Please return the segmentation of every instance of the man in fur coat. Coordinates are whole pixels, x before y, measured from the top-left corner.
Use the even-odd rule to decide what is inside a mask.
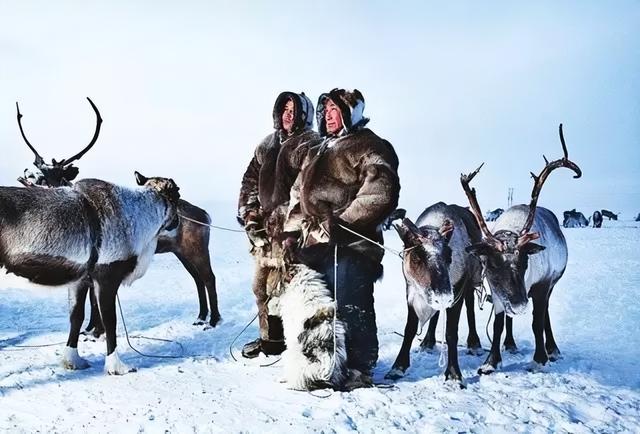
[[[369,119],[363,117],[364,98],[358,90],[349,91],[335,89],[328,93],[321,95],[316,109],[319,133],[324,139],[320,144],[311,147],[291,193],[291,200],[284,230],[290,235],[283,243],[286,249],[293,249],[297,260],[324,275],[328,289],[337,294],[338,317],[346,326],[346,346],[350,388],[371,385],[371,371],[378,358],[378,345],[373,296],[374,282],[383,275],[381,262],[384,252],[382,248],[342,228],[343,226],[379,243],[383,242],[381,225],[397,206],[400,187],[398,173],[398,158],[391,144],[365,127]],[[334,274],[334,252],[337,244],[337,282]]]
[[[277,312],[277,298],[281,285],[282,271],[284,266],[280,240],[275,240],[273,235],[282,233],[282,225],[288,205],[290,189],[296,178],[308,149],[308,143],[320,140],[318,134],[312,130],[314,110],[311,101],[304,93],[283,92],[276,99],[273,111],[274,132],[270,134],[260,142],[243,176],[238,205],[238,219],[247,232],[252,245],[252,253],[256,260],[256,265],[253,288],[258,308],[260,337],[244,346],[242,353],[243,357],[252,358],[258,356],[260,352],[267,354],[280,354],[284,349],[284,340],[281,321]]]

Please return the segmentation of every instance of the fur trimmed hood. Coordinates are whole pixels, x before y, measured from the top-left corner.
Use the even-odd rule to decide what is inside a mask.
[[[328,99],[334,102],[340,109],[344,126],[343,130],[347,132],[353,131],[365,126],[369,122],[368,118],[363,117],[363,111],[365,107],[364,97],[360,91],[356,89],[350,91],[343,89],[335,88],[327,93],[321,94],[318,100],[316,112],[319,134],[323,137],[327,136],[326,123],[324,118],[325,106]]]
[[[282,124],[282,115],[285,105],[290,98],[294,104],[294,118],[293,133],[309,130],[313,128],[314,109],[311,100],[302,92],[298,94],[290,91],[284,91],[276,99],[273,110],[273,115],[274,129],[279,131],[283,129]]]

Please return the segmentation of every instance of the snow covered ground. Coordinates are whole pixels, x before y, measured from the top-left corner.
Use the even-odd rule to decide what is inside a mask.
[[[172,255],[157,255],[148,273],[130,287],[121,287],[120,296],[129,334],[173,340],[178,343],[132,338],[130,342],[144,353],[182,357],[161,359],[139,356],[128,347],[119,317],[119,351],[124,362],[137,366],[138,372],[118,377],[103,374],[105,342],[80,341],[79,352],[92,363],[88,370],[72,372],[61,368],[60,361],[68,329],[66,290],[27,289],[23,282],[10,275],[0,275],[0,430],[14,432],[166,432],[434,432],[640,432],[640,304],[637,297],[640,290],[640,222],[606,222],[604,229],[566,229],[569,251],[569,267],[552,296],[550,309],[555,335],[564,358],[538,373],[528,373],[523,366],[532,359],[533,343],[530,312],[515,320],[514,331],[520,354],[503,354],[503,368],[493,375],[480,378],[475,371],[485,358],[460,353],[460,364],[468,386],[464,391],[443,381],[442,368],[438,367],[439,353],[418,353],[416,339],[407,376],[390,388],[376,388],[344,393],[320,391],[313,394],[291,391],[278,382],[282,364],[260,367],[278,359],[274,357],[245,360],[238,356],[242,344],[258,335],[255,322],[235,343],[235,362],[228,353],[231,341],[253,317],[256,311],[250,287],[252,263],[243,234],[213,231],[211,245],[223,322],[213,330],[191,325],[197,313],[196,290],[188,274]],[[381,352],[374,380],[381,382],[394,360],[399,347],[406,314],[403,283],[399,260],[389,254],[385,259],[385,278],[375,291]],[[490,306],[478,312],[478,328],[484,347],[489,345],[485,332]],[[235,227],[230,219],[220,220],[212,208],[214,223]],[[388,233],[388,245],[399,247],[396,234]],[[466,340],[466,323],[461,321],[460,342]],[[59,344],[34,349],[17,346]]]

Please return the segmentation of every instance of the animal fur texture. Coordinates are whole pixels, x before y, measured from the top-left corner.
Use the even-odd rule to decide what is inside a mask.
[[[347,359],[345,341],[345,327],[343,322],[334,318],[335,304],[331,291],[322,279],[322,275],[303,265],[297,265],[295,275],[286,288],[280,300],[280,306],[287,349],[283,354],[284,378],[289,388],[297,390],[309,390],[327,387],[339,388],[345,381],[347,373]]]

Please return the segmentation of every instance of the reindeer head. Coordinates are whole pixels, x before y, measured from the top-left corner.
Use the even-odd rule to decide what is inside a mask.
[[[148,178],[136,171],[134,173],[138,186],[145,186],[155,190],[164,197],[168,199],[172,204],[177,205],[180,196],[179,191],[180,189],[172,178],[152,177]]]
[[[179,192],[179,188],[172,178],[155,177],[147,178],[135,170],[134,174],[138,185],[149,188],[154,190],[166,199],[169,204],[167,208],[167,215],[166,222],[163,230],[170,231],[176,228],[179,223],[179,216],[177,211],[177,207],[180,196]]]
[[[496,303],[503,306],[506,313],[510,316],[524,312],[528,299],[527,290],[524,279],[529,256],[542,251],[545,247],[533,242],[541,236],[536,232],[530,232],[533,225],[539,193],[545,181],[550,173],[557,168],[564,167],[571,169],[577,174],[573,177],[578,179],[581,175],[581,169],[568,159],[568,154],[562,131],[562,124],[560,124],[559,131],[564,154],[563,158],[550,162],[544,157],[546,164],[539,176],[531,173],[534,180],[534,185],[531,196],[527,217],[523,227],[518,233],[507,230],[498,231],[494,234],[488,229],[476,197],[475,188],[470,188],[469,183],[481,169],[482,165],[468,175],[462,174],[460,180],[471,206],[471,210],[483,233],[483,241],[467,247],[467,251],[479,257]]]
[[[452,252],[449,244],[454,228],[451,222],[446,219],[440,228],[427,226],[417,227],[409,218],[403,218],[400,224],[393,225],[404,243],[403,271],[407,285],[418,288],[426,293],[428,304],[434,309],[438,310],[449,307],[453,300],[453,293],[449,276],[449,269],[452,259]]]
[[[36,150],[30,143],[26,137],[21,122],[23,116],[20,112],[18,103],[16,101],[17,115],[17,119],[22,137],[35,156],[34,164],[40,172],[37,176],[34,183],[27,177],[17,179],[26,186],[37,185],[55,187],[70,185],[72,180],[76,178],[80,170],[71,164],[72,162],[81,158],[95,143],[99,135],[102,119],[97,108],[91,99],[87,98],[95,113],[97,118],[97,123],[95,132],[93,137],[89,144],[80,152],[70,158],[57,161],[54,157],[51,164],[46,163]]]
[[[538,238],[538,233],[529,233],[523,237],[511,231],[499,231],[493,234],[493,240],[484,239],[480,242],[467,247],[466,251],[479,257],[494,298],[497,304],[501,304],[506,312],[511,316],[523,313],[526,307],[528,300],[527,290],[524,277],[528,266],[529,256],[542,251],[545,247],[530,241]]]

